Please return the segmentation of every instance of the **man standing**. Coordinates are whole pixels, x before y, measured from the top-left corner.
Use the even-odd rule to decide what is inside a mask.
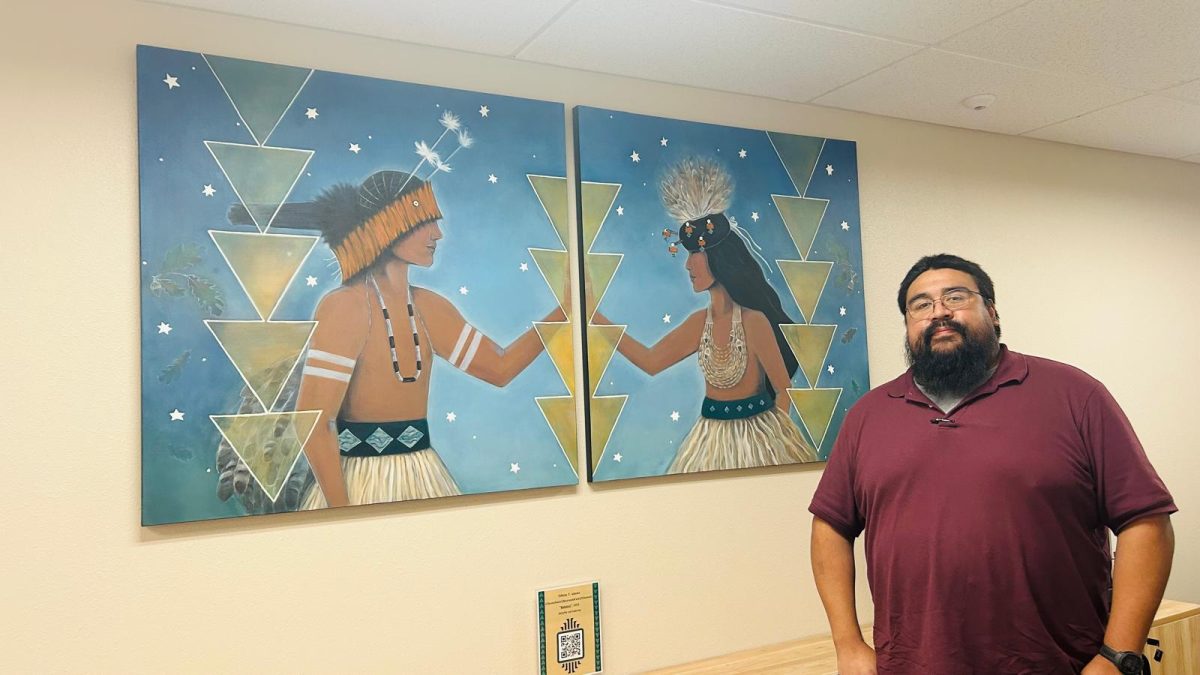
[[[1014,352],[999,342],[1000,326],[992,280],[977,264],[950,254],[924,257],[911,268],[899,287],[898,303],[906,323],[907,372],[870,392],[848,413],[813,501],[812,559],[815,580],[833,631],[840,673],[1005,674],[1124,673],[1117,663],[1141,663],[1140,653],[1169,574],[1174,545],[1169,515],[1178,509],[1149,462],[1128,420],[1104,385],[1072,366]],[[875,604],[874,651],[862,639],[855,607],[853,541],[865,529],[868,578]],[[1107,528],[1118,534],[1115,568],[1111,568]]]

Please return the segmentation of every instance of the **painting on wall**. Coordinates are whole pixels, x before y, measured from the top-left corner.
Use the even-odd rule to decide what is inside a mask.
[[[580,106],[574,110],[578,174],[580,254],[585,290],[588,474],[595,481],[821,461],[826,459],[846,410],[869,388],[855,142],[690,122]]]
[[[560,104],[139,45],[137,68],[141,240],[142,430],[142,521],[152,524],[572,484],[578,481],[570,292],[564,107]]]

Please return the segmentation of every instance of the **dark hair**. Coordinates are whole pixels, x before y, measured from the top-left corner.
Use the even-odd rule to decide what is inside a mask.
[[[794,376],[798,368],[798,362],[778,325],[794,323],[782,308],[778,294],[766,279],[758,262],[750,252],[740,236],[733,234],[724,238],[719,245],[705,249],[709,268],[715,280],[725,288],[734,302],[745,308],[762,312],[769,321],[789,376]],[[769,393],[776,394],[768,379],[767,385]]]
[[[927,271],[937,269],[954,269],[970,275],[976,283],[979,292],[987,304],[993,306],[994,311],[995,297],[994,285],[989,275],[976,263],[956,255],[945,253],[941,253],[923,257],[911,267],[901,282],[897,296],[898,306],[902,315],[906,314],[907,308],[906,298],[908,289],[918,276]],[[997,322],[995,334],[1000,335],[1000,328]]]

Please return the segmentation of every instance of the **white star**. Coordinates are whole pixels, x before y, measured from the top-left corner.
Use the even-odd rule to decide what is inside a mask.
[[[309,107],[306,111],[305,116],[311,120],[316,119],[319,115],[317,108]]]
[[[465,286],[460,286],[458,290],[460,294],[465,296],[469,293],[469,289]]]
[[[846,316],[847,311],[845,307],[841,306],[840,308],[839,306],[839,315],[842,316]]]
[[[351,143],[348,148],[350,152],[357,154],[360,152],[361,148],[359,144],[355,143]]]
[[[832,375],[835,371],[835,367],[832,365],[828,365],[827,368],[828,373]]]
[[[618,452],[613,456],[613,460],[616,462],[621,462],[622,460],[622,454]]]
[[[518,463],[510,463],[510,467],[509,471],[514,474],[517,474],[521,469]]]
[[[840,224],[841,229],[845,231],[849,231],[850,227],[847,221],[842,221]]]
[[[827,164],[825,168],[827,175],[832,176],[834,172],[834,168],[831,164]]]
[[[640,161],[640,156],[637,151],[633,151],[630,156],[631,161],[635,163],[641,162]]]
[[[618,216],[623,216],[624,212],[624,210],[623,206],[618,206],[616,210]]]
[[[167,85],[169,90],[181,86],[177,81],[177,77],[167,73],[165,77],[162,81]]]
[[[489,174],[487,181],[493,184],[497,183],[498,179],[496,175],[492,174]]]
[[[527,272],[529,268],[528,264],[526,262],[522,262],[519,267],[520,271],[525,272]]]
[[[157,326],[158,330],[158,334],[168,334],[171,332],[172,328],[169,323],[161,322]]]
[[[317,278],[311,275],[306,277],[306,285],[310,287],[315,287],[317,284]]]
[[[205,184],[203,188],[202,193],[207,197],[212,197],[216,192],[214,187],[210,184]]]
[[[669,314],[664,314],[662,318],[663,323],[670,323],[671,321],[671,315]]]
[[[667,147],[669,141],[666,137],[662,137],[659,142],[662,147]]]
[[[743,148],[744,149],[739,149],[738,154],[739,158],[743,159],[747,157],[747,151]]]
[[[757,222],[760,218],[759,213],[756,211],[751,213],[751,219],[755,222]]]
[[[171,412],[169,414],[171,421],[183,421],[184,419],[185,413],[181,411],[176,408]]]
[[[489,106],[484,105],[479,108],[479,113],[481,117],[487,117],[490,111]]]
[[[455,422],[457,417],[455,412],[451,411],[446,414],[446,420],[451,423]]]
[[[680,413],[677,411],[672,411],[670,415],[671,421],[675,422],[679,421],[680,417]]]

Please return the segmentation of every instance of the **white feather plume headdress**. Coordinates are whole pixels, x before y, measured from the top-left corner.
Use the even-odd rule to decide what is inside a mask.
[[[716,161],[707,158],[689,157],[669,168],[660,180],[660,195],[665,208],[676,222],[689,222],[710,214],[724,212],[731,202],[734,185],[732,177]]]

